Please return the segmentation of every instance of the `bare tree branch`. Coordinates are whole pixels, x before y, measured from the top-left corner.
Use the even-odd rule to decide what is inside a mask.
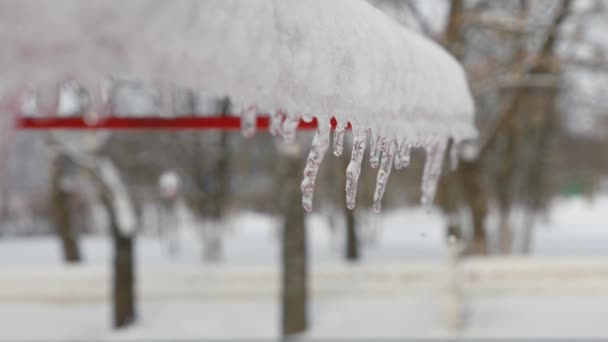
[[[523,75],[547,72],[547,68],[542,61],[545,58],[552,55],[559,30],[565,20],[570,12],[572,0],[563,0],[557,14],[553,19],[546,38],[543,43],[538,54],[539,57],[534,59],[529,63],[525,63],[520,72]],[[488,136],[481,146],[478,158],[482,159],[495,142],[501,130],[505,127],[511,124],[516,112],[517,107],[522,99],[524,92],[524,88],[517,88],[515,93],[512,99],[503,112],[503,116],[490,132]]]

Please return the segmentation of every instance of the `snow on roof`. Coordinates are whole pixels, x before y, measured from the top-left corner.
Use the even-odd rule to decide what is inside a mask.
[[[23,85],[49,86],[61,81],[76,79],[94,93],[94,112],[103,112],[104,88],[99,86],[100,81],[112,77],[134,79],[154,84],[164,82],[221,96],[228,95],[246,109],[242,120],[249,135],[257,107],[272,111],[273,131],[291,139],[300,117],[317,117],[319,125],[302,184],[304,206],[309,211],[312,207],[312,194],[317,170],[329,145],[329,120],[333,115],[343,127],[348,121],[353,127],[355,148],[348,170],[347,195],[350,206],[354,206],[354,195],[367,135],[371,133],[372,165],[380,165],[376,195],[377,209],[396,154],[401,167],[411,147],[424,147],[429,156],[428,169],[423,178],[423,201],[432,199],[448,137],[458,141],[475,138],[477,133],[473,123],[474,107],[465,74],[459,63],[438,45],[404,28],[365,1],[359,0],[253,0],[249,1],[227,0],[129,0],[57,0],[45,2],[0,0],[0,64],[1,86],[16,95]]]

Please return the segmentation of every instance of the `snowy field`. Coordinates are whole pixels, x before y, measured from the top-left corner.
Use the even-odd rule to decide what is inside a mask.
[[[362,265],[347,265],[342,262],[340,250],[341,240],[330,235],[326,220],[313,214],[308,222],[311,259],[311,330],[305,337],[377,338],[418,337],[608,337],[608,326],[604,321],[608,311],[608,231],[605,226],[608,206],[608,197],[589,203],[581,199],[560,200],[555,204],[548,221],[542,222],[534,237],[534,256],[530,258],[495,258],[466,262],[461,269],[463,292],[463,328],[457,332],[448,329],[446,323],[446,249],[443,242],[442,221],[437,214],[415,209],[389,212],[370,221],[370,226],[380,232],[374,245],[365,247]],[[244,338],[277,338],[279,324],[277,220],[265,216],[249,213],[234,217],[229,221],[230,232],[225,241],[225,263],[212,267],[201,263],[199,237],[187,224],[180,232],[180,253],[172,259],[167,254],[165,245],[153,237],[140,237],[137,246],[139,321],[136,326],[119,332],[112,331],[108,304],[110,249],[109,239],[101,237],[85,238],[82,245],[85,261],[82,265],[67,267],[61,264],[58,243],[52,238],[0,239],[0,340],[74,340]]]

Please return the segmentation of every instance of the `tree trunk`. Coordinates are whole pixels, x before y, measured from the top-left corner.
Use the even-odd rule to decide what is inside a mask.
[[[359,248],[359,244],[356,227],[356,222],[354,212],[353,210],[350,210],[344,206],[344,210],[346,225],[346,251],[345,256],[347,261],[355,262],[359,261],[360,257]]]
[[[178,222],[176,209],[177,205],[177,200],[174,198],[164,198],[160,200],[159,217],[159,236],[167,245],[167,250],[170,257],[175,257],[179,251],[179,239]]]
[[[513,233],[509,217],[510,209],[501,209],[499,216],[499,228],[498,232],[499,250],[501,254],[507,255],[512,252],[513,238]]]
[[[307,310],[308,286],[307,255],[305,220],[305,215],[301,203],[301,193],[298,185],[302,170],[302,164],[297,156],[291,155],[284,158],[282,168],[282,201],[281,206],[284,213],[284,222],[282,238],[282,302],[281,315],[282,319],[281,330],[284,337],[304,332],[308,326]]]
[[[134,248],[134,242],[132,237],[125,237],[115,234],[114,239],[114,248],[115,252],[114,259],[113,296],[114,312],[114,328],[121,328],[133,324],[136,318],[135,303],[135,291],[134,264],[133,260]]]
[[[485,226],[485,221],[487,216],[488,206],[487,202],[488,200],[484,189],[480,162],[476,161],[471,162],[462,160],[459,169],[462,179],[462,183],[465,189],[464,194],[472,215],[473,233],[472,240],[466,252],[467,255],[485,255],[488,253],[487,238]]]
[[[203,249],[203,261],[209,263],[219,263],[223,258],[223,223],[227,205],[230,194],[229,184],[230,172],[230,137],[228,132],[218,132],[218,144],[217,157],[210,170],[215,181],[215,188],[208,194],[206,201],[206,207],[207,216],[210,221],[207,225],[203,227]],[[227,114],[230,110],[231,103],[229,98],[224,98],[222,106],[222,116]]]
[[[213,220],[208,222],[204,224],[203,231],[203,261],[207,263],[218,263],[222,261],[223,254],[222,233],[222,226],[221,221],[217,220]]]
[[[528,256],[532,251],[534,231],[533,229],[534,225],[535,213],[532,211],[528,211],[525,216],[522,234],[523,234],[522,238],[521,253]]]
[[[113,322],[116,329],[126,327],[134,323],[136,319],[135,277],[134,268],[134,238],[131,236],[124,236],[121,234],[117,220],[117,215],[108,194],[102,190],[102,199],[109,215],[114,248],[112,298],[113,296]]]
[[[61,182],[65,171],[67,160],[60,155],[54,159],[52,169],[52,189],[51,204],[55,229],[61,242],[64,261],[68,263],[76,263],[81,261],[81,257],[76,234],[73,229],[70,214],[70,205],[69,207],[70,194],[62,188]]]

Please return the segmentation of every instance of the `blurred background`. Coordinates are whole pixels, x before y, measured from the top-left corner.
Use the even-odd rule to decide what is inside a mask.
[[[608,337],[608,223],[608,99],[608,2],[599,0],[466,0],[440,1],[376,0],[371,3],[405,26],[441,44],[464,64],[476,102],[480,142],[463,153],[458,170],[445,170],[433,208],[419,207],[420,183],[425,154],[414,150],[409,168],[393,172],[380,215],[371,211],[376,172],[364,163],[355,211],[346,210],[344,188],[349,151],[340,157],[328,156],[322,165],[315,192],[315,206],[311,215],[303,212],[299,187],[312,134],[299,131],[296,143],[288,145],[264,132],[246,140],[237,132],[205,131],[71,132],[17,132],[7,158],[7,175],[0,188],[0,340],[182,339],[230,338],[274,340],[286,335],[306,338],[521,337]],[[70,152],[57,146],[78,146],[112,162],[134,204],[136,234],[126,237],[121,234],[116,211],[97,176]],[[162,113],[165,104],[158,90],[130,81],[114,80],[111,97],[115,113]],[[239,105],[226,98],[214,98],[177,89],[176,105],[182,113],[239,113]],[[65,95],[78,98],[78,88],[72,88]]]

